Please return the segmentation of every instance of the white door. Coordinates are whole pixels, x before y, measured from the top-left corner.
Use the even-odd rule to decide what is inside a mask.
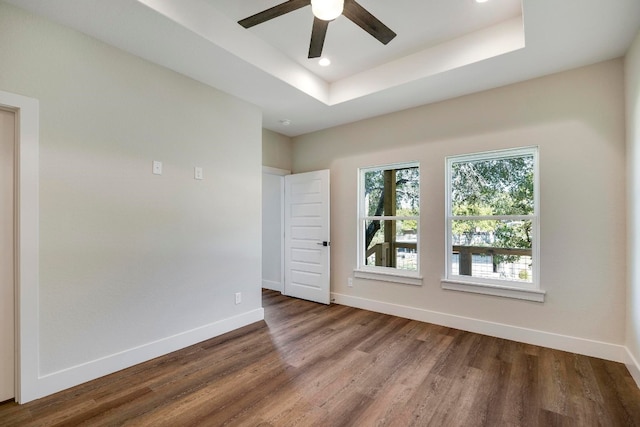
[[[330,267],[329,186],[329,170],[311,172],[285,176],[285,282],[284,295],[291,296],[326,304],[330,304]]]
[[[0,108],[0,402],[14,398],[14,387],[15,347],[14,333],[15,327],[14,300],[14,163],[15,133],[15,113]]]

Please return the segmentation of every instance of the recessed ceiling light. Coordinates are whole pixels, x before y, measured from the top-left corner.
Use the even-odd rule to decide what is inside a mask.
[[[331,63],[330,59],[326,58],[321,58],[319,61],[319,65],[325,67],[330,65]]]
[[[476,0],[477,3],[484,3],[488,1],[489,0]]]
[[[291,124],[291,120],[287,119],[285,119],[278,121],[284,126],[289,126]]]

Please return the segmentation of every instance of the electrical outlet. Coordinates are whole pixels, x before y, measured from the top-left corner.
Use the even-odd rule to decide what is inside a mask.
[[[237,305],[241,303],[242,301],[242,296],[241,292],[237,292],[236,294],[235,292],[235,304]]]
[[[194,179],[198,180],[202,180],[203,178],[203,168],[201,167],[194,167]]]
[[[349,277],[347,282],[347,286],[349,287],[353,287],[353,278],[351,277]]]

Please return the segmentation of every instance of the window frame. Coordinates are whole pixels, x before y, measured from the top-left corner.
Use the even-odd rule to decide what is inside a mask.
[[[485,294],[540,302],[544,302],[545,292],[540,289],[540,251],[539,170],[539,147],[535,146],[496,150],[450,156],[445,158],[445,178],[446,182],[445,195],[445,273],[441,283],[444,289]],[[525,282],[476,277],[452,273],[453,243],[452,223],[456,220],[527,220],[532,222],[532,282]],[[452,175],[453,165],[458,163],[515,158],[526,156],[533,156],[533,187],[533,213],[529,215],[483,215],[453,216],[452,211]]]
[[[421,226],[420,222],[421,200],[421,188],[418,192],[418,216],[412,216],[367,216],[365,210],[365,176],[367,172],[402,169],[418,167],[419,177],[419,188],[421,185],[420,163],[416,161],[411,161],[358,168],[357,207],[357,265],[353,277],[422,286],[422,277],[420,273],[421,247]],[[406,270],[390,267],[367,265],[365,261],[366,252],[365,243],[365,223],[372,220],[378,220],[382,221],[389,220],[397,221],[406,220],[417,220],[416,241],[416,270]]]

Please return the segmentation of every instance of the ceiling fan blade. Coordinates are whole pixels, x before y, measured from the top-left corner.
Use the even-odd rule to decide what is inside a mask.
[[[237,22],[246,29],[256,25],[267,21],[303,7],[310,5],[310,0],[290,0],[263,11],[241,20]]]
[[[309,50],[308,58],[316,58],[321,56],[323,48],[324,42],[328,27],[330,21],[322,20],[314,17],[314,19]]]
[[[344,0],[344,6],[343,15],[366,31],[382,43],[386,45],[397,35],[379,20],[354,0]]]

